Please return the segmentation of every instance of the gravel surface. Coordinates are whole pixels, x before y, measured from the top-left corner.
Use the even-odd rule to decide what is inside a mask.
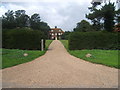
[[[63,46],[60,41],[56,40],[54,40],[49,47],[49,49],[46,53],[46,54],[30,62],[19,65],[9,68],[3,69],[2,72],[3,77],[2,78],[3,88],[112,88],[110,87],[114,88],[118,87],[118,69],[112,68],[105,66],[97,64],[94,64],[80,59],[70,55]]]

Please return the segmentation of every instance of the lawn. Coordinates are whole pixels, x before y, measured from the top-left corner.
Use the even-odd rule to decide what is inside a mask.
[[[69,50],[68,47],[68,40],[61,40],[61,41],[69,53],[74,56],[82,59],[93,63],[101,64],[112,67],[119,68],[120,68],[120,65],[118,65],[118,56],[119,52],[118,54],[119,50],[102,50],[98,49],[88,50]],[[87,57],[84,55],[88,54],[89,53],[93,56],[89,57]]]
[[[46,51],[53,40],[46,40],[46,46],[45,44],[46,47],[45,49]]]
[[[24,63],[31,61],[40,56],[44,55],[48,47],[52,41],[53,40],[46,40],[46,50],[45,51],[35,50],[26,50],[12,49],[2,49],[2,67],[3,69],[9,67]],[[29,56],[24,56],[24,53],[27,53],[28,55]]]

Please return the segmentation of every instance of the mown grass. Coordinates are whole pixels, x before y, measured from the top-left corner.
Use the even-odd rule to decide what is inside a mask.
[[[46,40],[46,44],[45,47],[46,45],[45,50],[48,50],[49,45],[50,45],[53,40]]]
[[[53,40],[46,40],[46,50],[45,51],[35,50],[26,50],[12,49],[2,49],[2,69],[13,66],[24,63],[34,60],[34,59],[43,55],[44,55],[48,47],[52,41]],[[24,56],[24,53],[27,53],[28,55],[29,56]]]
[[[112,67],[119,68],[120,70],[120,65],[118,65],[118,55],[119,57],[118,53],[119,55],[119,50],[102,50],[98,49],[88,50],[69,50],[68,47],[68,40],[61,40],[61,41],[69,53],[74,56],[82,59],[93,63],[101,64]],[[84,56],[89,53],[90,53],[92,56],[88,58],[89,57]]]

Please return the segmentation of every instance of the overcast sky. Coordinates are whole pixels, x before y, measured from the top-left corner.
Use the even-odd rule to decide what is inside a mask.
[[[12,11],[21,10],[25,10],[27,14],[31,16],[32,14],[36,13],[40,14],[41,20],[47,22],[50,27],[53,28],[55,26],[56,26],[64,30],[65,31],[71,31],[76,27],[76,23],[77,23],[84,19],[87,20],[84,15],[89,13],[88,7],[92,6],[91,5],[91,1],[93,0],[29,0],[29,3],[28,0],[1,0],[2,3],[0,3],[0,16],[4,15],[3,14],[9,10],[14,10]],[[116,0],[112,0],[110,1],[114,1]]]

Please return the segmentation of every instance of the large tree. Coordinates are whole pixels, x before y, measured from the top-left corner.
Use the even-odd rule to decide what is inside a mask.
[[[70,35],[72,32],[70,31],[65,31],[61,38],[67,40],[68,40]]]
[[[26,13],[25,15],[25,10],[17,10],[16,12],[15,10],[15,15],[16,19],[17,27],[24,27],[29,26],[29,17]]]
[[[115,6],[113,2],[113,4],[109,2],[109,4],[105,4],[105,6],[103,6],[101,10],[104,20],[104,26],[105,30],[110,31],[110,32],[114,30],[113,29],[115,22],[114,22],[116,14],[115,13]]]
[[[115,7],[114,3],[112,3],[108,2],[110,3],[106,4],[99,9],[96,9],[96,7],[91,7],[90,9],[91,13],[85,16],[92,21],[93,23],[94,21],[93,25],[95,26],[99,26],[99,28],[103,28],[101,27],[102,25],[104,29],[110,32],[114,30],[113,29],[115,22],[114,22],[116,14],[115,11],[116,13],[115,8]],[[96,22],[98,23],[95,23]]]
[[[35,30],[39,30],[43,32],[45,32],[43,33],[47,36],[45,37],[48,37],[48,34],[50,29],[49,25],[45,22],[41,21],[40,15],[36,13],[34,14],[30,17],[25,13],[27,11],[23,10],[18,10],[14,12],[11,10],[12,11],[8,10],[8,12],[4,13],[6,14],[2,16],[2,21],[3,25],[2,23],[3,29],[8,28],[6,29],[11,29],[19,27],[20,28],[29,27]]]
[[[92,12],[90,14],[86,15],[86,18],[90,19],[92,21],[92,25],[95,31],[96,30],[97,31],[102,29],[102,23],[100,22],[102,22],[101,18],[102,20],[102,15],[100,14],[102,14],[100,9],[96,9],[93,5],[93,7],[91,7],[88,9]]]
[[[93,29],[89,22],[85,20],[80,21],[82,22],[77,23],[76,29],[75,27],[74,30],[76,32],[86,32],[93,31]]]
[[[41,22],[40,15],[38,14],[33,14],[30,19],[30,25],[32,29],[40,29],[39,25],[40,27],[40,20]]]
[[[6,15],[2,15],[2,28],[7,28],[11,29],[16,27],[16,24],[13,10],[9,10],[4,14]]]
[[[116,12],[116,23],[120,23],[120,10],[119,8]]]
[[[50,28],[47,23],[46,23],[42,21],[41,22],[40,15],[36,13],[37,14],[33,14],[30,19],[30,25],[32,29],[36,30],[40,30],[45,33],[46,36],[48,36],[48,31],[49,33]]]

